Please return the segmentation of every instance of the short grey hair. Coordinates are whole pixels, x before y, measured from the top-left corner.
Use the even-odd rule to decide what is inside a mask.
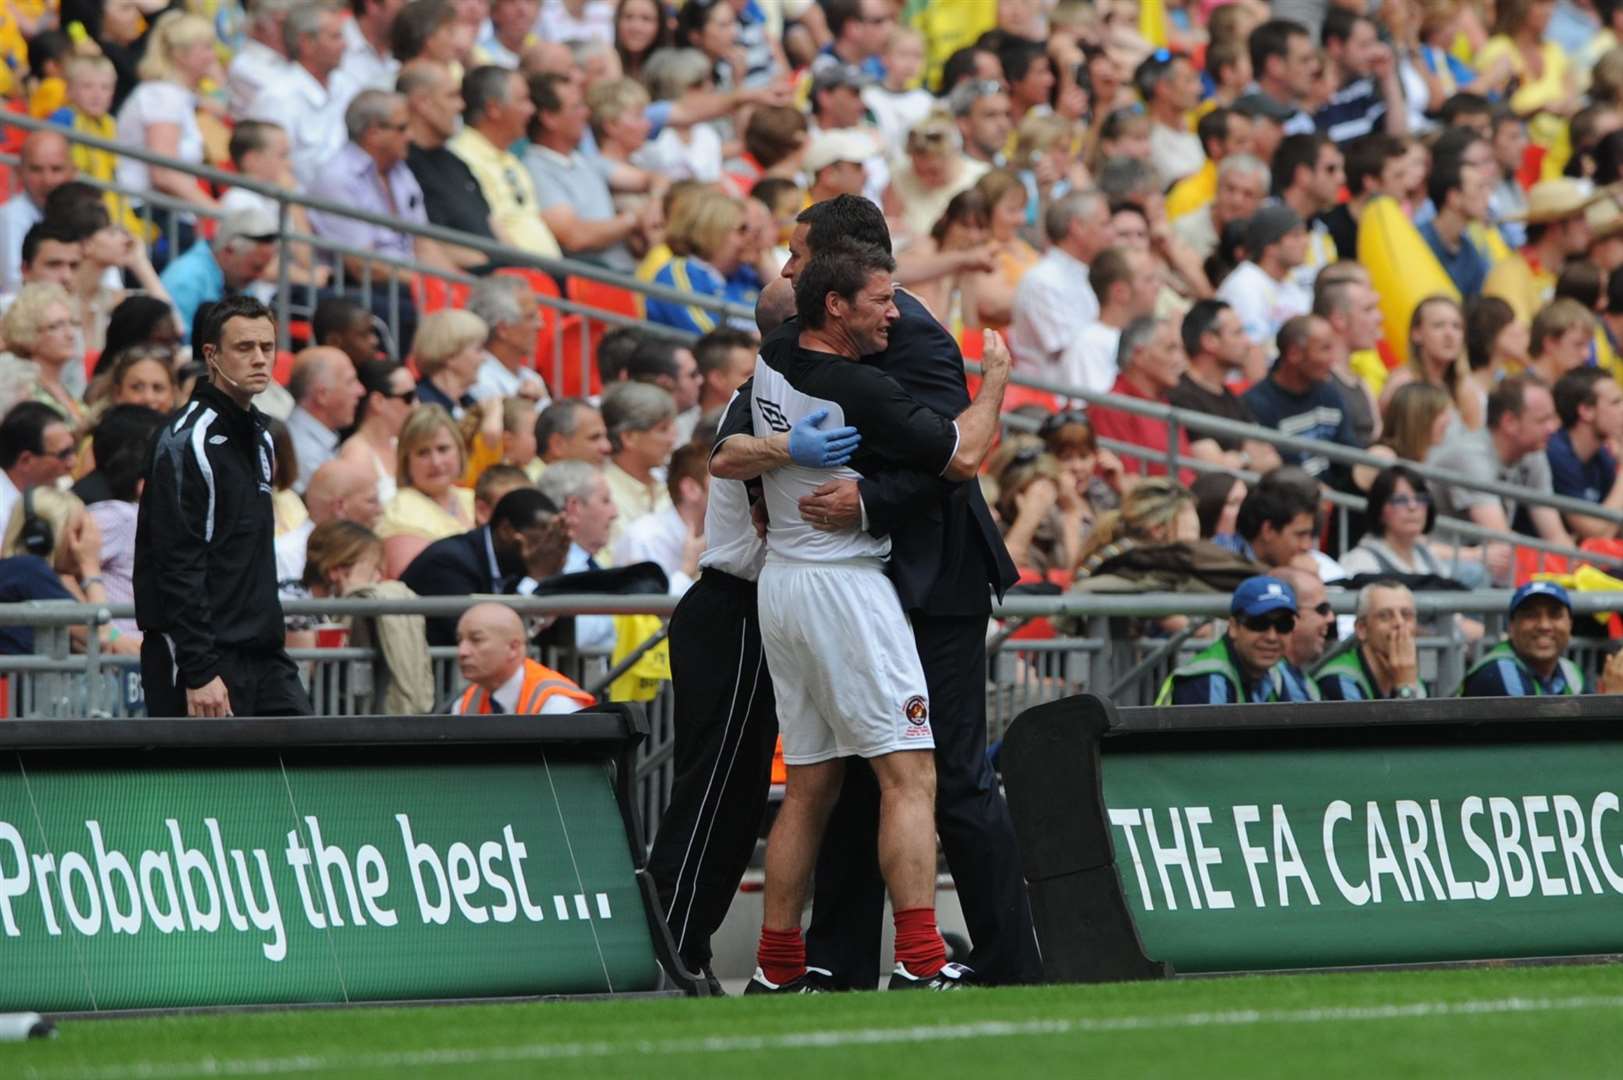
[[[349,140],[358,143],[374,127],[387,121],[397,106],[404,104],[404,96],[396,92],[368,88],[357,94],[346,109],[344,118]]]
[[[676,416],[675,401],[669,393],[657,385],[632,381],[623,381],[615,384],[607,389],[603,396],[600,410],[612,444],[616,450],[621,449],[623,433],[647,431]]]
[[[580,423],[579,417],[582,411],[594,411],[589,402],[576,398],[554,400],[540,413],[535,422],[535,434],[538,452],[544,456],[551,436],[556,434],[567,438],[575,433]]]
[[[1074,222],[1090,213],[1099,205],[1109,206],[1102,193],[1094,189],[1085,189],[1068,193],[1050,205],[1044,219],[1044,228],[1050,242],[1057,243],[1064,240]]]
[[[1361,619],[1366,618],[1374,605],[1374,596],[1377,590],[1399,590],[1412,596],[1411,590],[1405,585],[1395,580],[1388,579],[1374,582],[1364,586],[1359,590],[1356,609],[1356,618]]]
[[[285,17],[301,0],[250,0],[246,6],[246,14],[251,22],[278,20]]]
[[[642,78],[653,101],[674,100],[691,88],[701,83],[713,74],[713,63],[702,51],[690,48],[668,48],[656,50],[646,61]]]
[[[464,307],[484,320],[493,336],[498,325],[516,323],[523,317],[522,295],[529,287],[524,281],[510,276],[494,275],[483,279],[472,287]]]
[[[537,482],[538,489],[562,510],[569,499],[582,499],[590,495],[597,484],[604,482],[601,467],[575,460],[565,460],[549,464]]]
[[[283,24],[283,41],[289,60],[296,63],[298,58],[299,45],[302,39],[317,34],[324,16],[338,11],[332,4],[321,0],[299,4],[289,9]]]
[[[1248,174],[1258,177],[1263,181],[1265,193],[1271,177],[1269,166],[1260,159],[1250,154],[1234,154],[1222,160],[1216,169],[1219,181],[1231,178],[1238,174]]]
[[[1099,169],[1096,178],[1097,187],[1106,198],[1113,202],[1126,200],[1160,190],[1162,185],[1154,168],[1140,159],[1119,157],[1107,160]]]
[[[1141,316],[1131,321],[1121,332],[1117,353],[1117,367],[1123,374],[1130,370],[1135,356],[1139,349],[1147,345],[1161,326],[1161,320],[1152,316]]]

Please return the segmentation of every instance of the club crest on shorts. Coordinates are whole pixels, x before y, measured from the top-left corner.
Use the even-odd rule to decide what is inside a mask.
[[[902,710],[909,725],[905,733],[905,737],[924,737],[930,734],[927,702],[923,696],[913,695],[903,703]]]

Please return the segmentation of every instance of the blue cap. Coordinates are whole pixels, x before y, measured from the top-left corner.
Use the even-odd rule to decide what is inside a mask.
[[[1259,616],[1277,610],[1286,610],[1297,613],[1297,601],[1292,587],[1282,580],[1271,576],[1255,576],[1242,581],[1233,593],[1230,610],[1232,615]]]
[[[1569,594],[1561,585],[1547,581],[1532,581],[1518,588],[1512,596],[1509,607],[1509,614],[1513,615],[1531,597],[1542,596],[1550,597],[1566,608],[1570,613],[1572,606]]]

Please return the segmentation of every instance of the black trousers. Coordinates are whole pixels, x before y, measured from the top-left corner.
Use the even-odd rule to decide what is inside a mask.
[[[771,762],[778,732],[774,695],[761,646],[755,584],[711,569],[684,596],[670,619],[670,649],[675,711],[675,779],[672,796],[650,855],[650,870],[679,954],[694,973],[711,963],[711,937],[726,916],[754,849],[769,794]]]
[[[232,715],[239,717],[304,716],[313,714],[310,700],[300,680],[298,670],[283,648],[256,650],[222,647],[218,673],[227,687]],[[162,634],[149,632],[143,638],[141,656],[142,679],[148,717],[187,717],[186,688],[183,682],[176,682],[176,671],[168,642]]]
[[[985,678],[986,674],[985,617],[929,617],[915,613],[911,618],[929,693],[937,775],[936,815],[939,838],[958,893],[974,949],[968,960],[980,981],[996,984],[1039,982],[1042,972],[1012,821],[986,754]],[[871,770],[863,761],[849,759],[841,795],[831,817],[817,865],[811,926],[808,935],[808,963],[834,971],[836,981],[855,989],[875,988],[879,974],[884,892],[877,859],[878,786]]]

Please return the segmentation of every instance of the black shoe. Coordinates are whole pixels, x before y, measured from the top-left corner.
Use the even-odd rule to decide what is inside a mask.
[[[762,969],[758,967],[744,991],[745,995],[756,994],[794,994],[827,993],[833,991],[832,973],[824,968],[808,967],[802,975],[784,984],[774,984],[766,978]]]
[[[700,974],[703,981],[706,985],[710,995],[718,997],[727,996],[722,984],[709,965],[707,964],[701,967]]]
[[[900,990],[957,991],[974,985],[974,971],[966,965],[958,963],[948,963],[933,976],[927,977],[916,976],[909,972],[904,963],[898,962],[894,969],[887,990]]]

